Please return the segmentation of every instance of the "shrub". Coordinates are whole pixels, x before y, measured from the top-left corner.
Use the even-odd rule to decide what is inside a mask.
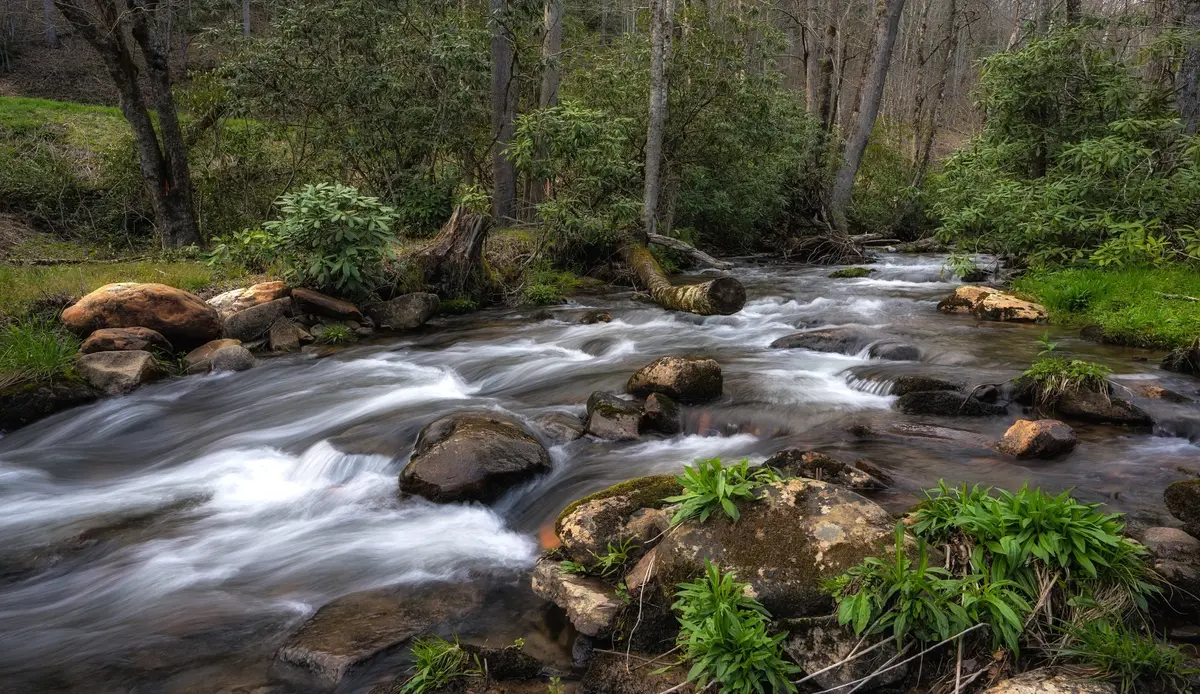
[[[70,377],[74,372],[74,359],[80,347],[79,339],[52,322],[38,318],[30,318],[0,327],[0,388],[19,383],[47,384]]]
[[[413,673],[400,690],[400,694],[424,694],[439,690],[455,679],[480,674],[480,669],[477,662],[472,668],[472,658],[457,642],[451,643],[437,636],[427,636],[416,639],[412,647],[412,653],[414,660]]]
[[[665,498],[668,503],[680,503],[680,507],[671,520],[672,526],[697,516],[702,523],[715,511],[722,510],[735,522],[741,517],[736,502],[755,499],[754,488],[760,485],[777,479],[775,473],[766,467],[750,470],[748,458],[728,468],[723,466],[719,458],[697,460],[693,466],[686,466],[684,473],[677,478],[684,489],[681,495]]]
[[[457,298],[440,302],[438,312],[443,315],[461,315],[476,312],[479,308],[479,304],[474,300],[467,298]]]
[[[324,344],[337,345],[347,344],[356,340],[357,336],[348,326],[342,325],[328,325],[317,339],[317,341]]]
[[[1037,360],[1020,377],[1021,382],[1031,387],[1039,404],[1046,407],[1051,407],[1067,394],[1085,391],[1101,393],[1107,396],[1110,387],[1107,379],[1112,374],[1111,370],[1102,365],[1081,360],[1048,356]]]
[[[1188,676],[1197,672],[1194,668],[1185,667],[1183,653],[1177,648],[1136,632],[1121,624],[1114,625],[1109,620],[1095,620],[1071,628],[1069,634],[1073,644],[1059,651],[1059,655],[1097,669],[1105,677],[1119,683],[1122,694],[1143,691],[1177,692],[1181,694],[1188,691]]]
[[[782,643],[788,634],[783,633],[772,636],[768,633],[770,615],[757,601],[746,594],[747,585],[736,582],[734,572],[723,573],[706,559],[705,575],[693,582],[680,584],[673,607],[679,614],[680,632],[677,643],[684,648],[686,660],[692,663],[687,679],[695,682],[698,690],[714,682],[720,683],[720,691],[740,694],[797,691],[789,677],[801,670],[781,657]]]

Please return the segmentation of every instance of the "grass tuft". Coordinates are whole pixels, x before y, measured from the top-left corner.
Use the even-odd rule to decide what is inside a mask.
[[[42,319],[28,319],[0,327],[0,388],[21,384],[47,384],[70,378],[74,375],[74,359],[80,346],[79,339],[57,326],[53,322]]]
[[[452,643],[436,636],[425,636],[415,640],[412,647],[414,661],[413,674],[400,689],[398,694],[424,694],[439,690],[455,679],[476,675],[481,672],[476,662],[473,666],[471,656],[456,642]]]
[[[1141,691],[1188,692],[1188,676],[1197,672],[1194,668],[1185,667],[1184,654],[1177,648],[1135,631],[1123,625],[1114,625],[1106,620],[1096,620],[1072,628],[1069,633],[1073,645],[1059,651],[1059,655],[1097,669],[1105,677],[1118,684],[1122,694],[1130,694]]]
[[[350,343],[356,340],[357,336],[348,326],[342,325],[328,325],[317,339],[318,343],[333,345],[342,345]]]
[[[1108,395],[1110,389],[1108,378],[1112,373],[1110,369],[1102,365],[1081,360],[1052,357],[1043,357],[1035,362],[1025,371],[1020,380],[1034,389],[1038,404],[1044,407],[1052,407],[1066,394],[1087,391]]]

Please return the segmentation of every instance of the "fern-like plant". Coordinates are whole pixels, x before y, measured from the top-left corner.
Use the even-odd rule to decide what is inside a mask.
[[[399,690],[399,694],[426,694],[440,689],[455,679],[479,674],[481,670],[471,656],[456,642],[452,643],[436,636],[425,636],[415,640],[412,647],[412,654],[414,659],[413,674]]]
[[[685,467],[684,473],[677,478],[684,489],[682,494],[666,498],[667,503],[680,503],[680,508],[674,515],[671,522],[675,525],[692,518],[697,518],[703,523],[715,511],[722,510],[735,522],[741,517],[736,502],[754,500],[756,486],[777,480],[777,475],[769,468],[758,468],[751,471],[748,458],[730,467],[724,467],[719,458],[697,460],[694,465]]]

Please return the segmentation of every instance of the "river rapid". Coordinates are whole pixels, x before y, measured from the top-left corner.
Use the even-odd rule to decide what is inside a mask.
[[[1171,524],[1160,495],[1182,466],[1200,467],[1198,406],[1138,400],[1160,423],[1153,434],[1096,426],[1078,426],[1081,444],[1067,459],[1019,463],[964,440],[913,435],[915,423],[953,427],[995,440],[1021,413],[1015,404],[1006,418],[914,418],[891,411],[890,378],[918,372],[960,376],[973,384],[1010,379],[1037,356],[1042,326],[991,324],[937,313],[935,303],[953,290],[938,256],[884,255],[868,279],[830,280],[828,268],[743,262],[734,272],[747,287],[747,306],[738,315],[706,317],[668,313],[625,292],[580,296],[539,321],[532,310],[497,310],[434,321],[417,332],[357,345],[321,359],[301,355],[270,359],[251,371],[174,380],[61,414],[0,439],[0,692],[291,692],[286,685],[268,686],[267,665],[278,644],[321,605],[356,590],[434,580],[486,581],[491,588],[482,613],[455,631],[500,642],[521,636],[536,655],[569,665],[569,635],[525,587],[547,526],[568,502],[611,484],[645,474],[675,472],[698,456],[759,460],[788,446],[821,450],[848,461],[865,456],[895,479],[895,487],[877,500],[899,513],[940,479],[1016,488],[1027,482],[1107,504],[1142,524]],[[550,448],[554,470],[486,507],[397,499],[397,478],[420,428],[441,415],[466,408],[503,410],[527,419],[555,410],[582,414],[587,396],[596,389],[620,392],[634,370],[668,353],[712,356],[725,371],[725,396],[713,405],[685,408],[686,433],[617,444],[586,439]],[[770,342],[801,328],[867,325],[921,349],[921,362],[887,362],[866,356],[769,349]],[[1051,328],[1060,350],[1110,365],[1119,385],[1158,384],[1195,398],[1200,381],[1158,370],[1156,353],[1086,343],[1072,330]],[[370,671],[343,686],[344,691],[365,691],[383,675]],[[611,311],[611,323],[578,324],[586,308]]]

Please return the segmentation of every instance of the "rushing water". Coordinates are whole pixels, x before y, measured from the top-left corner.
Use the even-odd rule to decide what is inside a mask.
[[[963,429],[993,440],[1018,416],[972,419],[913,418],[890,411],[889,378],[919,370],[960,376],[973,383],[1005,381],[1035,357],[1043,327],[991,324],[937,314],[935,303],[955,286],[942,278],[942,257],[885,255],[869,279],[829,281],[827,268],[743,265],[735,273],[747,286],[749,302],[737,316],[706,317],[669,313],[622,293],[585,297],[553,310],[554,320],[533,320],[532,311],[492,311],[434,322],[411,336],[356,346],[324,359],[301,356],[272,359],[252,371],[171,381],[57,416],[0,440],[0,691],[175,692],[253,691],[267,682],[267,662],[280,641],[319,606],[351,591],[433,579],[488,580],[503,589],[474,626],[507,636],[543,637],[545,653],[557,646],[520,573],[536,560],[538,532],[572,499],[636,475],[676,471],[695,457],[762,458],[786,446],[817,448],[848,460],[866,456],[897,480],[880,502],[899,511],[940,478],[1017,487],[1026,481],[1103,502],[1143,523],[1169,522],[1159,502],[1163,487],[1200,459],[1197,406],[1138,400],[1162,424],[1154,435],[1101,427],[1080,427],[1081,445],[1068,459],[1050,462],[1015,462],[965,439],[915,436],[903,426],[923,423]],[[665,354],[698,354],[717,358],[725,373],[725,398],[710,406],[687,408],[685,435],[616,444],[585,439],[552,448],[553,471],[487,507],[396,499],[397,478],[420,428],[442,414],[465,408],[490,408],[528,418],[556,410],[578,413],[593,390],[620,391],[633,370]],[[921,348],[921,362],[886,362],[866,356],[769,349],[771,341],[804,327],[866,325]],[[1198,381],[1161,372],[1152,353],[1088,344],[1064,330],[1053,330],[1063,350],[1110,364],[1122,385],[1154,382],[1195,397]],[[588,307],[611,310],[614,321],[584,326],[575,322]]]

